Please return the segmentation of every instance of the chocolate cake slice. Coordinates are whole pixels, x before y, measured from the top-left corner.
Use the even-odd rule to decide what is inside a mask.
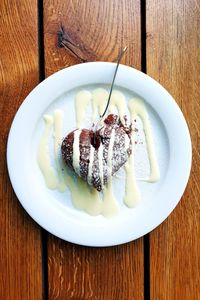
[[[77,129],[69,133],[62,142],[61,148],[63,159],[68,166],[78,175],[99,191],[101,191],[113,174],[115,174],[126,162],[132,151],[131,138],[131,126],[127,125],[126,117],[124,117],[123,125],[118,115],[110,114],[104,121],[104,126],[95,132],[91,129]]]

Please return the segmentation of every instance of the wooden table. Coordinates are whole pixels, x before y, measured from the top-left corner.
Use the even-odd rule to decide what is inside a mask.
[[[195,300],[200,299],[200,198],[199,178],[200,174],[200,96],[199,90],[200,82],[200,38],[199,31],[200,25],[199,2],[195,0],[170,0],[166,1],[156,0],[46,0],[42,1],[30,0],[0,0],[1,44],[0,48],[1,86],[0,114],[1,118],[0,167],[1,176],[0,189],[1,200],[0,205],[0,299],[8,300],[19,299],[91,299],[114,300],[141,299],[162,300],[182,299]],[[80,55],[87,60],[97,60],[114,61],[121,46],[128,45],[128,51],[122,62],[145,72],[160,82],[174,97],[184,113],[189,126],[193,144],[193,163],[190,180],[180,203],[164,223],[148,235],[133,242],[120,246],[108,248],[92,248],[77,246],[63,241],[42,230],[26,213],[15,196],[8,177],[6,162],[6,146],[8,134],[13,117],[26,95],[44,78],[63,68],[81,62],[71,52],[57,46],[57,33],[62,23],[70,40],[81,45]]]

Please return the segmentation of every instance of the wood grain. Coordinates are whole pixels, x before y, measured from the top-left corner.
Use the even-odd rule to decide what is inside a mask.
[[[50,236],[49,239],[49,246],[48,250],[49,256],[49,299],[90,299],[94,300],[105,299],[143,299],[143,262],[142,239],[134,243],[124,245],[110,248],[89,248],[70,244]]]
[[[20,205],[13,191],[8,176],[6,162],[6,146],[8,134],[12,120],[19,106],[25,97],[38,82],[37,33],[37,5],[36,1],[23,1],[0,1],[0,25],[1,29],[0,46],[1,55],[0,68],[1,83],[0,88],[0,131],[1,135],[0,150],[0,236],[0,299],[12,300],[15,299],[42,299],[41,249],[40,234],[40,229],[27,215]]]
[[[147,0],[147,72],[165,86],[174,97],[182,109],[188,123],[192,139],[193,147],[193,163],[191,175],[189,183],[180,203],[170,217],[158,228],[151,233],[150,238],[150,281],[151,299],[167,300],[170,299],[200,299],[199,287],[200,281],[200,193],[199,185],[200,167],[200,151],[199,153],[200,127],[200,95],[199,91],[200,79],[200,67],[199,63],[200,53],[200,37],[198,29],[200,26],[200,14],[198,1],[193,0],[173,1]]]
[[[57,48],[57,33],[62,23],[70,40],[74,43],[80,45],[80,52],[85,59],[89,61],[98,60],[112,61],[116,59],[120,49],[126,45],[129,47],[123,60],[125,64],[133,66],[140,69],[141,56],[140,47],[140,0],[111,1],[101,0],[78,1],[44,0],[44,7],[45,35],[45,68],[47,76],[60,69],[80,62],[80,60],[74,57],[70,52],[62,48]]]
[[[68,36],[73,43],[80,45],[80,55],[87,60],[99,60],[112,61],[116,59],[119,49],[127,44],[128,50],[122,62],[140,69],[141,53],[140,28],[140,1],[119,0],[103,1],[61,1],[63,0],[50,1],[44,0],[44,9],[45,57],[45,70],[47,76],[60,69],[81,62],[68,51],[63,48],[58,48],[56,35],[62,22]],[[48,249],[49,299],[107,299],[111,300],[134,299],[138,300],[143,299],[143,238],[132,243],[118,247],[97,249],[78,246],[62,241],[50,235],[49,236]]]

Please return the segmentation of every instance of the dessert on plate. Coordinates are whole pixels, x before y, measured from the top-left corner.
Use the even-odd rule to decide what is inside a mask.
[[[125,116],[123,121],[116,114],[110,114],[105,118],[103,126],[99,129],[95,131],[92,129],[77,129],[69,133],[64,139],[61,146],[62,156],[65,163],[79,176],[99,191],[103,190],[104,187],[112,176],[125,164],[132,151],[131,136],[132,129],[131,125],[127,125],[127,120]]]

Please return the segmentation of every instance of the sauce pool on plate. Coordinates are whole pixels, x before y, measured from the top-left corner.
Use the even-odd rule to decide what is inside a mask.
[[[56,109],[52,115],[44,114],[44,130],[38,148],[37,158],[38,164],[43,175],[46,185],[49,189],[56,190],[63,192],[68,188],[71,194],[71,198],[74,206],[78,209],[82,210],[93,216],[101,214],[106,217],[110,217],[119,213],[119,206],[113,192],[112,176],[101,193],[89,185],[79,177],[72,177],[65,166],[60,154],[60,149],[63,137],[63,124],[65,121],[63,110]],[[79,175],[80,170],[79,161],[80,152],[79,147],[80,130],[84,127],[84,122],[87,107],[91,105],[92,109],[91,124],[95,122],[98,116],[102,114],[105,108],[108,97],[108,92],[102,88],[97,88],[91,92],[84,90],[78,92],[75,98],[76,124],[76,128],[73,145],[73,167]],[[141,119],[145,136],[150,167],[150,175],[143,180],[150,183],[158,181],[160,177],[160,173],[156,155],[151,126],[147,110],[142,99],[138,98],[133,98],[128,101],[128,108],[132,125],[137,116]],[[125,172],[124,204],[130,208],[135,207],[140,201],[141,195],[137,183],[134,168],[134,157],[132,153],[124,166]],[[121,91],[114,90],[112,94],[109,109],[110,114],[116,109],[123,125],[127,105],[125,97]],[[112,152],[114,140],[114,132],[112,132],[110,140],[108,156],[108,169],[112,170]],[[89,160],[88,181],[91,180],[91,173],[94,156],[93,148],[91,146]],[[100,163],[100,172],[101,180],[103,180],[102,148],[98,150],[98,159]],[[50,153],[50,149],[49,140],[53,138],[54,146],[54,164],[52,164]],[[132,152],[134,152],[135,142],[135,132],[133,131],[131,136],[132,144]]]

